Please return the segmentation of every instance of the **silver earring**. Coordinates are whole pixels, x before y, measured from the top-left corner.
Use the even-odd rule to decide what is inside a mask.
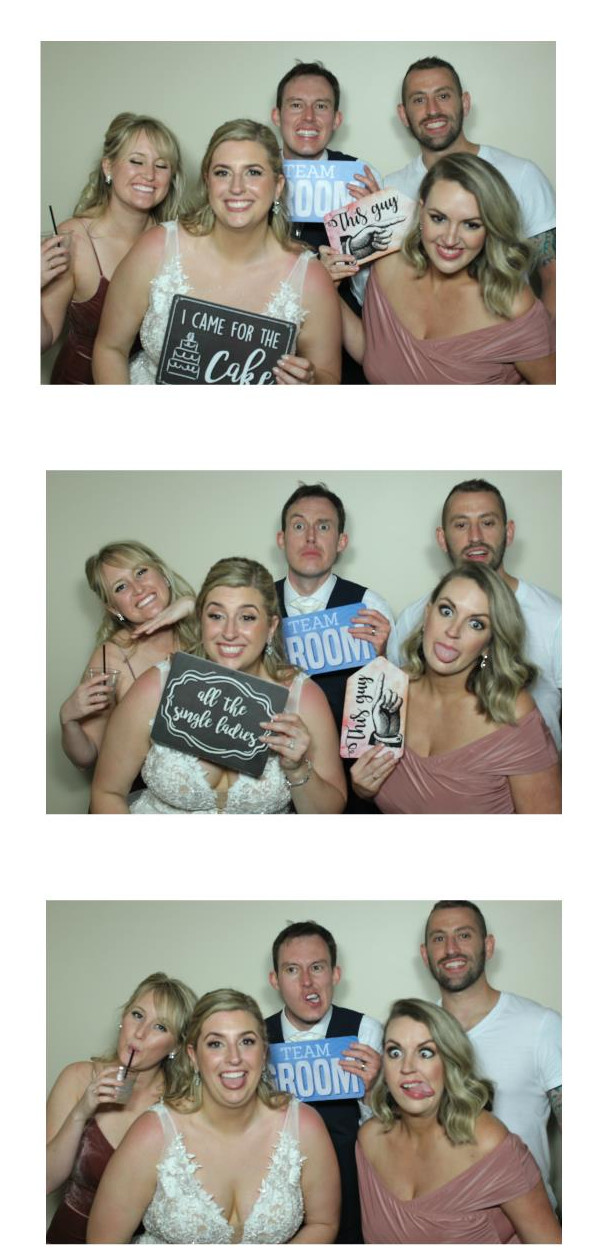
[[[119,1030],[121,1030],[123,1026],[121,1022],[119,1025]]]
[[[105,176],[105,185],[110,186],[112,182],[112,176],[109,174]]]
[[[123,615],[119,612],[115,611],[113,614],[117,621],[122,624],[126,621]]]
[[[279,215],[281,211],[281,202],[278,196],[273,202],[272,207],[272,212],[273,216]]]
[[[169,1060],[173,1060],[174,1059],[176,1055],[176,1051],[175,1051],[168,1053],[168,1058]]]
[[[199,1071],[195,1068],[192,1080],[193,1085],[196,1087],[200,1086],[201,1082],[201,1077]]]
[[[480,669],[482,670],[486,668],[488,657],[487,653],[484,653],[481,658],[480,665]]]
[[[270,656],[274,654],[274,648],[270,640],[269,640],[266,645],[264,649],[264,653],[266,656]]]

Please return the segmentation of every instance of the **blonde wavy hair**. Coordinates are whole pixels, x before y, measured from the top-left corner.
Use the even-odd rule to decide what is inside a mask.
[[[487,597],[492,638],[482,649],[488,654],[485,668],[476,663],[469,673],[465,688],[476,697],[478,710],[497,724],[514,724],[516,720],[515,707],[518,694],[534,680],[539,670],[523,656],[525,624],[515,596],[506,583],[497,573],[484,565],[459,563],[440,580],[431,595],[429,602],[432,606],[438,601],[449,582],[460,577],[474,581]],[[404,645],[405,663],[404,667],[411,681],[418,680],[425,673],[426,663],[422,645],[424,623],[412,632]]]
[[[197,1068],[187,1053],[187,1047],[196,1048],[204,1024],[214,1013],[244,1011],[254,1018],[258,1033],[265,1050],[265,1061],[256,1094],[262,1103],[273,1110],[285,1106],[290,1100],[290,1094],[276,1090],[267,1066],[268,1050],[269,1045],[265,1021],[259,1006],[252,997],[240,991],[228,988],[207,992],[197,1002],[188,1026],[185,1050],[185,1061],[187,1065],[187,1080],[177,1098],[173,1096],[167,1100],[179,1110],[190,1114],[202,1106],[202,1085],[198,1081]]]
[[[200,590],[196,602],[196,613],[201,636],[201,619],[205,603],[216,587],[225,586],[234,588],[251,587],[258,590],[262,598],[266,614],[269,620],[273,617],[280,617],[280,609],[274,582],[268,570],[258,562],[244,557],[229,557],[220,560],[211,567]],[[264,652],[262,658],[263,666],[272,680],[285,685],[299,670],[289,664],[285,652],[280,618],[271,640],[271,653]],[[201,639],[194,653],[203,658],[207,658]]]
[[[164,972],[156,972],[148,976],[139,984],[120,1009],[121,1022],[137,1001],[148,993],[152,993],[157,1014],[176,1039],[176,1052],[174,1058],[165,1057],[160,1063],[164,1081],[164,1097],[177,1098],[187,1086],[189,1062],[185,1047],[189,1025],[198,996],[192,989],[180,980],[168,977]],[[93,1063],[110,1063],[118,1061],[117,1044],[109,1054],[91,1057]]]
[[[177,138],[169,128],[153,117],[126,112],[116,116],[111,122],[105,135],[102,153],[91,172],[74,211],[73,217],[98,217],[104,213],[110,201],[112,189],[106,182],[101,162],[108,160],[113,162],[119,159],[141,131],[155,147],[160,158],[169,162],[171,167],[171,179],[168,192],[164,200],[153,209],[150,215],[157,224],[177,217],[182,203],[184,191],[184,178],[181,153]]]
[[[237,119],[223,124],[212,135],[202,161],[197,192],[188,209],[181,216],[181,225],[193,235],[205,235],[212,232],[216,219],[209,202],[208,178],[215,151],[220,144],[233,140],[259,143],[265,151],[269,165],[275,179],[283,176],[282,155],[274,134],[268,127],[248,119]],[[281,192],[278,214],[269,213],[269,224],[277,240],[285,250],[300,250],[291,237],[291,228],[287,205],[286,185]]]
[[[110,598],[102,570],[102,564],[135,568],[145,564],[158,570],[170,589],[169,603],[183,596],[194,598],[195,592],[185,579],[171,568],[151,549],[135,540],[125,540],[105,545],[99,552],[86,560],[85,572],[89,587],[105,606],[106,610],[95,640],[100,644],[112,640],[117,633],[135,627],[126,622],[118,622],[109,610]],[[198,635],[195,621],[191,616],[173,624],[172,628],[181,650],[191,652],[198,644]],[[132,639],[130,646],[133,650],[138,644]]]
[[[435,184],[442,180],[456,183],[475,197],[486,234],[482,249],[468,267],[468,273],[479,282],[485,306],[493,314],[506,318],[510,317],[515,298],[528,281],[528,276],[535,260],[536,248],[524,237],[519,205],[514,193],[501,173],[485,159],[467,153],[446,155],[436,161],[423,180],[419,190],[420,204],[415,211],[412,224],[403,244],[403,254],[421,277],[427,272],[430,262],[422,245],[420,220],[422,211]]]
[[[474,1051],[469,1040],[459,1023],[444,1009],[419,999],[399,999],[392,1005],[384,1030],[384,1056],[388,1030],[393,1020],[404,1017],[425,1025],[443,1063],[444,1071],[444,1089],[437,1115],[438,1121],[452,1144],[474,1143],[475,1139],[475,1122],[483,1109],[491,1109],[493,1098],[493,1082],[476,1075]],[[402,1115],[386,1084],[383,1063],[371,1092],[371,1107],[375,1116],[382,1124],[385,1132],[389,1132]]]

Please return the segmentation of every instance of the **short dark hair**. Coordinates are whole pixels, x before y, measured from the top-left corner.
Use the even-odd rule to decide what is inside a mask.
[[[332,87],[334,95],[334,111],[338,112],[340,100],[340,83],[333,73],[325,68],[322,62],[316,61],[311,63],[298,62],[280,81],[277,88],[276,106],[279,111],[282,107],[283,95],[287,83],[300,76],[319,76],[324,78]]]
[[[283,506],[281,517],[281,529],[285,531],[287,513],[291,506],[299,500],[304,498],[315,497],[327,499],[336,510],[338,518],[338,531],[340,535],[345,532],[346,515],[344,506],[340,498],[326,487],[324,483],[310,484],[301,483],[300,485]]]
[[[326,943],[330,955],[332,969],[337,965],[337,948],[336,943],[330,931],[312,920],[291,923],[279,933],[273,943],[272,950],[273,967],[276,974],[278,970],[278,959],[280,948],[284,943],[299,938],[315,936],[320,938]]]
[[[425,944],[427,941],[430,918],[436,910],[464,908],[471,910],[476,918],[481,935],[484,940],[487,936],[487,927],[485,919],[479,907],[471,901],[467,900],[440,900],[434,904],[428,916],[425,928]]]
[[[451,74],[459,96],[462,96],[463,90],[459,76],[453,66],[448,62],[436,56],[430,56],[421,59],[410,65],[403,78],[401,92],[402,104],[406,107],[406,85],[409,74],[416,70],[427,70],[431,69],[444,68],[449,70]]]
[[[501,509],[503,524],[507,525],[507,511],[504,499],[498,488],[484,479],[474,478],[462,482],[454,486],[447,496],[444,502],[442,512],[442,529],[445,529],[448,507],[451,499],[455,493],[479,493],[484,492],[494,494],[498,499]]]

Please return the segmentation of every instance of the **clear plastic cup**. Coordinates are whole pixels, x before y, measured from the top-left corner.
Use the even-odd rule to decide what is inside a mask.
[[[116,1080],[118,1083],[118,1087],[115,1092],[115,1101],[121,1104],[127,1103],[132,1094],[135,1082],[135,1075],[127,1071],[126,1066],[120,1066],[117,1071]]]
[[[104,684],[105,691],[109,699],[110,704],[115,703],[117,681],[119,676],[119,670],[111,669],[104,669],[101,667],[91,667],[86,670],[86,676],[89,680],[95,677],[104,676],[106,680]]]

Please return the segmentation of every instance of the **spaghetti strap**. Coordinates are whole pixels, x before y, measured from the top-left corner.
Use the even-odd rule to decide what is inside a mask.
[[[84,224],[84,229],[91,245],[99,270],[101,277],[104,277],[103,271],[100,262],[98,255],[91,236],[86,226]]]

